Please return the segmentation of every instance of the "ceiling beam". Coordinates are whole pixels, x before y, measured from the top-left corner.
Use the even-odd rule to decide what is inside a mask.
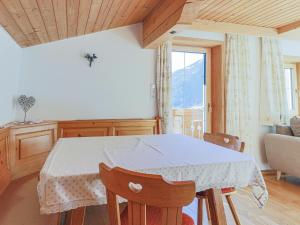
[[[300,28],[300,20],[283,26],[277,28],[277,31],[279,34],[287,32],[295,29]]]
[[[144,20],[143,25],[143,46],[147,48],[154,48],[158,46],[162,42],[172,36],[171,31],[175,29],[176,24],[177,24],[181,17],[184,6],[185,6],[186,0],[166,0],[160,2],[147,16]]]

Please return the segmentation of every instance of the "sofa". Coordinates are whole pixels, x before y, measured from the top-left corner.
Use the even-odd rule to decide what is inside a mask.
[[[266,150],[266,154],[268,162],[271,168],[277,170],[277,179],[279,180],[282,173],[286,173],[289,175],[295,176],[300,178],[300,117],[293,117],[291,120],[291,126],[276,126],[276,133],[272,134],[265,134],[264,141]]]

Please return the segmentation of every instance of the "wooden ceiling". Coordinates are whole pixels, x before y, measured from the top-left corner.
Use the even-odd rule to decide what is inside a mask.
[[[140,22],[143,22],[144,30],[144,46],[154,46],[153,43],[158,43],[164,38],[170,38],[170,32],[176,28],[201,21],[211,21],[225,23],[247,25],[263,28],[275,28],[280,33],[285,32],[300,27],[300,0],[0,0],[0,23],[21,46],[25,47],[81,35]]]
[[[140,22],[145,18],[154,7],[158,4],[160,0],[0,0],[0,23],[17,42],[20,46],[25,47],[81,35]]]
[[[246,25],[263,27],[270,28],[279,28],[286,25],[293,23],[300,20],[300,0],[205,0],[198,8],[198,14],[197,19],[204,20],[209,20],[217,22],[222,22],[239,24]]]

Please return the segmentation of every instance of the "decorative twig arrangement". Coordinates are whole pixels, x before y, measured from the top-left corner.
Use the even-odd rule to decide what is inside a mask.
[[[27,97],[26,95],[21,95],[20,97],[19,95],[18,102],[24,112],[24,119],[23,123],[26,123],[26,119],[27,113],[34,105],[36,101],[34,97],[30,96],[31,97]]]

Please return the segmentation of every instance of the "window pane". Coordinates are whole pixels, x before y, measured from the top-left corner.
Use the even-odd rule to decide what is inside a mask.
[[[290,111],[294,110],[293,92],[292,77],[293,73],[291,72],[293,72],[291,68],[285,68],[285,75],[286,91],[287,97],[288,107]]]
[[[172,102],[173,108],[190,108],[203,106],[204,82],[204,73],[205,67],[204,58],[204,54],[197,53],[172,52],[172,73],[173,71],[172,80],[172,88],[173,86],[172,95]]]

